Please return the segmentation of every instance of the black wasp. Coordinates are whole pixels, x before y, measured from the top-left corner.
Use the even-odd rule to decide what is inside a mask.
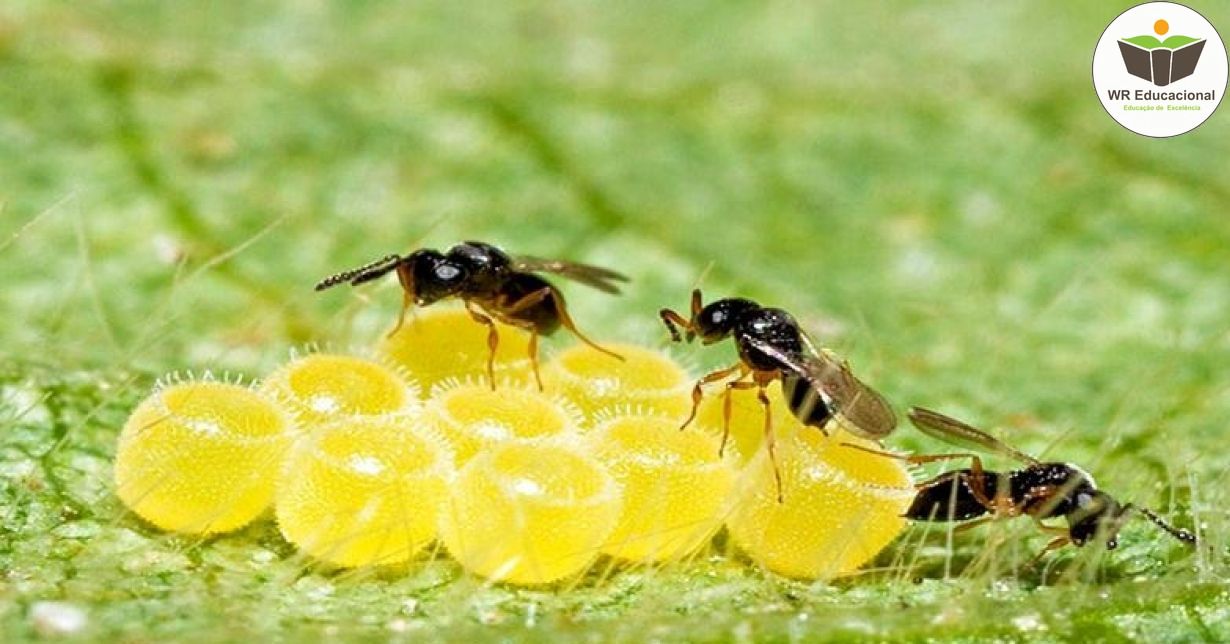
[[[871,439],[881,439],[896,427],[896,417],[884,397],[852,375],[848,364],[827,351],[818,351],[791,315],[780,309],[763,307],[748,299],[726,297],[704,306],[700,290],[693,290],[690,320],[670,309],[662,309],[659,314],[675,342],[682,341],[679,330],[683,328],[689,343],[698,335],[703,344],[711,344],[733,336],[740,358],[739,364],[704,375],[692,389],[692,412],[683,423],[684,428],[694,419],[703,396],[703,385],[736,376],[724,389],[724,418],[723,449],[728,438],[731,409],[730,390],[757,388],[758,398],[763,407],[765,439],[774,470],[779,500],[782,496],[780,473],[777,468],[769,400],[764,389],[774,380],[780,378],[788,405],[796,417],[805,424],[824,430],[825,424],[834,419],[854,434]]]
[[[915,521],[968,521],[958,529],[963,530],[996,519],[1029,515],[1043,531],[1056,535],[1034,561],[1049,552],[1070,544],[1082,546],[1102,534],[1108,550],[1118,546],[1117,535],[1132,511],[1137,511],[1176,539],[1195,546],[1198,538],[1189,531],[1173,527],[1151,510],[1130,503],[1122,504],[1105,492],[1098,489],[1092,476],[1072,463],[1042,462],[961,421],[931,410],[916,407],[909,410],[910,421],[924,433],[957,446],[985,450],[1017,460],[1026,466],[1022,469],[1000,473],[984,469],[980,457],[971,453],[961,453],[913,456],[889,455],[917,464],[963,458],[971,458],[971,467],[946,472],[917,485],[916,496],[904,516]],[[1066,520],[1067,527],[1044,525],[1042,520],[1061,517]]]
[[[538,387],[542,388],[537,359],[538,335],[550,335],[562,326],[583,342],[601,352],[621,360],[621,356],[596,344],[580,332],[569,315],[562,294],[550,283],[534,273],[558,274],[611,294],[619,294],[619,289],[615,282],[628,281],[626,277],[612,270],[580,263],[523,256],[513,257],[493,245],[475,241],[467,241],[454,246],[444,253],[431,249],[419,249],[407,255],[389,255],[365,265],[327,277],[314,286],[318,292],[343,283],[359,285],[395,271],[403,289],[403,305],[397,324],[389,335],[396,333],[403,325],[407,311],[413,306],[427,306],[443,299],[455,297],[461,299],[469,314],[475,321],[488,327],[489,356],[487,370],[491,388],[495,388],[494,359],[499,340],[495,320],[530,331],[529,353]]]

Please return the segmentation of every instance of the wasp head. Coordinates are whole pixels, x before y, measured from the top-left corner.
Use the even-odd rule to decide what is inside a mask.
[[[1067,517],[1069,525],[1069,536],[1075,545],[1082,546],[1091,540],[1100,537],[1104,538],[1107,550],[1114,550],[1118,545],[1118,535],[1132,506],[1121,504],[1107,493],[1098,490],[1080,491],[1075,498],[1075,508]]]
[[[689,342],[693,335],[699,336],[703,344],[711,344],[729,337],[745,313],[760,308],[756,303],[740,298],[727,298],[715,301],[701,308],[693,313],[688,336]]]
[[[465,265],[449,259],[437,251],[429,249],[421,249],[405,257],[403,263],[409,267],[410,283],[404,285],[417,306],[426,306],[442,299],[457,295],[469,277],[469,270]]]

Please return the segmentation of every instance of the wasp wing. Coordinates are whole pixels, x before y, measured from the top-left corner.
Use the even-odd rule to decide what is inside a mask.
[[[620,294],[619,286],[614,282],[625,282],[629,279],[622,274],[612,270],[587,264],[567,261],[546,259],[530,256],[518,256],[513,261],[514,270],[525,272],[542,272],[556,274],[576,281],[607,293],[614,294]]]
[[[912,407],[908,414],[911,421],[919,430],[933,437],[957,446],[976,449],[981,448],[1000,455],[1009,457],[1028,464],[1038,464],[1038,460],[1008,445],[996,438],[959,420],[935,411],[918,407]]]
[[[839,421],[853,433],[869,439],[877,440],[891,433],[897,425],[897,417],[883,396],[853,375],[847,364],[831,354],[822,352],[809,352],[798,355],[791,355],[761,340],[749,340],[756,349],[776,359],[788,372],[783,376],[799,378],[819,394],[839,417]]]

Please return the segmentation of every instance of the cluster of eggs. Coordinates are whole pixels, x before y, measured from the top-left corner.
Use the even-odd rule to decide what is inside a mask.
[[[534,384],[526,332],[500,325],[494,390],[485,376],[488,351],[485,328],[472,322],[463,310],[430,310],[381,343],[370,357],[317,352],[296,357],[254,386],[211,380],[168,380],[134,410],[120,436],[114,471],[118,496],[134,513],[163,530],[209,535],[240,529],[271,507],[285,539],[313,558],[340,567],[398,564],[423,555],[436,542],[467,570],[491,579],[516,584],[544,584],[577,575],[601,555],[637,563],[676,561],[697,554],[724,525],[733,543],[753,561],[782,575],[820,579],[850,573],[868,561],[901,531],[913,488],[901,463],[842,445],[868,443],[838,430],[830,436],[797,423],[774,387],[771,410],[785,500],[779,501],[764,438],[764,413],[752,392],[707,396],[692,426],[679,430],[691,406],[691,376],[662,351],[617,344],[623,362],[579,344],[542,365],[543,391]],[[732,437],[723,454],[719,449],[726,415]]]

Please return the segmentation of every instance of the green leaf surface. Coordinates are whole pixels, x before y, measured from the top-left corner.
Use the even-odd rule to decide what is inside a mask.
[[[1123,131],[1098,107],[1087,77],[1094,41],[1117,12],[1095,3],[582,3],[352,2],[70,3],[24,0],[0,4],[0,453],[0,642],[28,641],[50,631],[40,602],[63,601],[86,616],[78,638],[109,641],[516,640],[857,640],[1228,641],[1227,528],[1230,292],[1226,286],[1230,191],[1222,162],[1230,134],[1225,112],[1185,136],[1157,141]],[[681,308],[700,279],[708,296],[739,294],[787,309],[898,407],[929,405],[989,428],[1030,454],[1082,464],[1117,498],[1149,505],[1182,526],[1197,525],[1205,545],[1195,553],[1139,520],[1126,526],[1119,550],[1066,549],[1035,570],[1024,565],[1049,539],[1024,519],[951,535],[941,526],[911,528],[863,575],[831,583],[788,581],[756,568],[721,538],[698,560],[660,568],[598,566],[570,587],[526,590],[485,584],[443,557],[398,569],[343,572],[316,567],[286,544],[268,518],[236,534],[200,540],[163,534],[134,518],[114,497],[109,466],[120,426],[157,377],[173,369],[264,374],[307,341],[364,347],[382,334],[401,302],[394,283],[316,294],[311,286],[325,275],[395,251],[484,239],[518,252],[612,265],[634,279],[620,298],[566,286],[576,321],[594,338],[664,344],[658,308]],[[729,346],[684,349],[696,369],[730,363]],[[888,442],[894,448],[932,452],[945,448],[904,426]],[[1213,24],[1230,25],[1226,7],[1202,7]]]

